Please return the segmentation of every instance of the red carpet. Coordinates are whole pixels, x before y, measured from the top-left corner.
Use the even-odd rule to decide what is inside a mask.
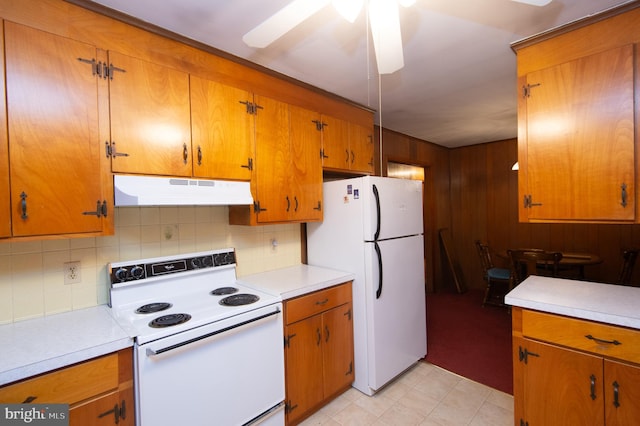
[[[479,290],[470,290],[463,294],[451,293],[431,293],[427,295],[427,354],[426,361],[467,378],[507,393],[513,394],[511,346],[511,317],[505,308],[489,306],[482,307],[483,292]]]

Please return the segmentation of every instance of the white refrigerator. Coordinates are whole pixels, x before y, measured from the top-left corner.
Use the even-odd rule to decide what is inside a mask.
[[[355,376],[354,387],[370,396],[426,355],[426,302],[424,266],[422,181],[367,176],[324,183],[324,222],[307,224],[308,264],[342,270],[354,273],[353,294]]]

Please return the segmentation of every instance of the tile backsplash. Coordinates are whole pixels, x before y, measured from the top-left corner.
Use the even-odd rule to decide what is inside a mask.
[[[194,207],[120,207],[115,209],[115,236],[20,242],[0,242],[0,324],[53,314],[108,303],[108,281],[106,265],[111,262],[231,247],[236,249],[239,276],[301,264],[300,224],[273,225],[252,227],[228,225],[228,206],[198,206]],[[80,261],[79,282],[71,284],[64,283],[64,264],[71,261]]]

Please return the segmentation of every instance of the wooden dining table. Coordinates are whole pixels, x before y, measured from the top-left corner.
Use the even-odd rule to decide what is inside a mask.
[[[574,270],[578,270],[578,277],[581,279],[585,279],[584,266],[596,265],[602,263],[602,260],[599,255],[593,253],[577,252],[568,251],[563,253],[561,250],[562,257],[558,265],[558,271]],[[502,251],[497,254],[506,259],[509,257],[507,251]],[[538,265],[542,267],[547,266],[548,261],[539,261]]]

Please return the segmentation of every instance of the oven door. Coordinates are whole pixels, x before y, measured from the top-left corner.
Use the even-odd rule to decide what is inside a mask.
[[[136,375],[136,410],[138,426],[213,425],[284,424],[284,367],[282,309],[281,302],[138,346],[135,351]]]

